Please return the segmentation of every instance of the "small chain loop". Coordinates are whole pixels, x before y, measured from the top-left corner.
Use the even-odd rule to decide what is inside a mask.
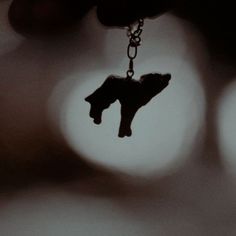
[[[129,79],[133,77],[134,75],[134,71],[132,70],[128,70],[127,73],[127,79]]]
[[[132,60],[136,58],[137,56],[137,46],[133,46],[132,44],[129,44],[127,51],[128,57],[131,61]]]
[[[133,29],[131,26],[129,26],[127,31],[127,35],[129,39],[129,44],[127,50],[127,55],[130,60],[128,72],[127,70],[127,78],[132,78],[134,74],[133,64],[133,60],[137,57],[138,49],[138,48],[141,44],[141,35],[143,31],[142,28],[144,25],[144,19],[139,19],[137,29]]]

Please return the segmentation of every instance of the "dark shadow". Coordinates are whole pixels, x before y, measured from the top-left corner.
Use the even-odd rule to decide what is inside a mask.
[[[205,37],[207,41],[207,45],[210,52],[213,57],[226,63],[235,63],[236,57],[236,50],[235,43],[236,39],[235,20],[234,16],[235,14],[234,6],[234,2],[229,0],[223,1],[225,2],[219,1],[210,0],[202,1],[204,0],[197,1],[177,1],[174,12],[178,16],[183,18],[191,22],[198,27]]]
[[[171,74],[165,74],[152,73],[141,76],[139,81],[135,80],[130,77],[125,78],[117,76],[109,76],[101,86],[94,92],[84,99],[91,104],[90,112],[90,116],[94,121],[95,124],[101,124],[102,120],[102,114],[103,110],[109,108],[109,106],[117,100],[119,100],[121,107],[121,118],[118,136],[122,138],[126,136],[129,137],[132,135],[131,124],[137,111],[143,106],[144,106],[155,96],[161,92],[164,88],[168,86],[169,81],[171,78]]]
[[[46,183],[60,184],[64,182],[78,180],[91,177],[107,175],[111,179],[112,174],[104,168],[97,166],[86,161],[71,150],[64,141],[60,134],[54,131],[52,126],[49,121],[47,108],[49,99],[55,86],[62,80],[76,70],[78,65],[82,65],[86,66],[86,59],[87,51],[91,49],[88,33],[91,31],[82,30],[78,25],[78,33],[72,33],[54,40],[41,41],[39,40],[25,40],[18,48],[13,51],[1,56],[0,61],[0,105],[1,109],[0,120],[0,170],[1,192],[16,191],[41,183],[48,184]],[[103,58],[103,36],[96,36],[97,45],[92,46],[94,58]],[[101,65],[97,60],[97,69]],[[86,79],[78,76],[78,80]]]
[[[205,89],[207,109],[206,110],[206,119],[204,132],[205,136],[203,141],[204,145],[204,151],[199,160],[203,165],[215,167],[224,170],[224,164],[221,156],[222,154],[219,145],[219,128],[217,122],[219,102],[223,93],[230,83],[235,79],[236,73],[235,64],[236,66],[236,48],[235,44],[236,40],[236,34],[234,16],[234,4],[230,1],[226,1],[223,3],[208,0],[206,1],[181,1],[176,4],[172,13],[192,24],[201,34],[206,43],[206,49],[209,56],[208,67],[204,66],[201,60],[200,62],[196,56],[196,63],[199,64],[199,70],[202,71],[202,83]],[[204,71],[201,70],[205,67]],[[194,45],[192,47],[194,51]]]

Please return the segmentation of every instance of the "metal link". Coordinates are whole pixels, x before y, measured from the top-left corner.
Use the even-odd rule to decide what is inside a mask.
[[[134,64],[132,58],[129,63],[129,66],[130,70],[133,70]]]
[[[134,71],[132,70],[128,70],[127,73],[127,79],[129,79],[133,77],[134,75]]]
[[[128,58],[131,60],[135,59],[137,56],[137,46],[132,46],[132,44],[129,44],[127,51]]]
[[[134,34],[135,37],[139,37],[141,34],[143,30],[141,29],[139,29],[135,31]]]
[[[140,37],[143,31],[142,28],[144,25],[144,19],[139,19],[137,29],[133,29],[131,28],[133,27],[129,26],[127,31],[127,35],[129,38],[129,44],[127,50],[127,55],[130,60],[128,72],[127,70],[127,78],[132,78],[134,74],[133,64],[133,60],[137,57],[138,49],[138,48],[141,44],[141,37]]]

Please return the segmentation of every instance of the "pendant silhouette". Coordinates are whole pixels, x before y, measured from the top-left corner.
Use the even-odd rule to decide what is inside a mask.
[[[165,74],[151,73],[141,76],[139,81],[129,78],[122,77],[111,75],[107,78],[103,84],[96,90],[92,94],[85,98],[85,101],[89,102],[91,106],[90,111],[90,117],[93,118],[95,124],[100,124],[102,121],[102,112],[118,99],[121,105],[121,118],[118,136],[121,137],[130,136],[132,135],[131,124],[137,111],[139,110],[139,108],[145,105],[155,96],[159,93],[166,87],[167,87],[171,78],[171,74]]]

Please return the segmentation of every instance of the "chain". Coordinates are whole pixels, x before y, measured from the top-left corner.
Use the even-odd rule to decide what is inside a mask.
[[[142,28],[144,25],[144,19],[139,19],[137,29],[133,29],[132,26],[129,26],[127,31],[127,35],[129,38],[129,44],[127,50],[127,55],[130,61],[129,62],[129,68],[127,72],[127,78],[132,78],[134,75],[134,60],[137,56],[138,50],[138,48],[141,44],[141,35],[143,30]]]

